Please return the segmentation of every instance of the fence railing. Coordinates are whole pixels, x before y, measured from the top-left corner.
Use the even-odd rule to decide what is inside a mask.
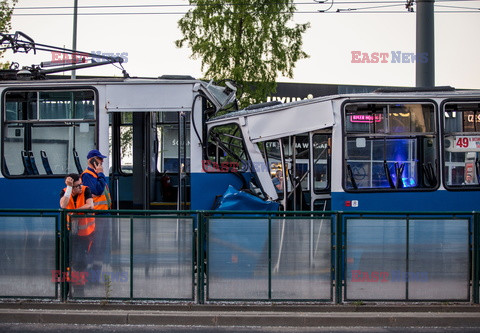
[[[338,303],[354,301],[453,301],[479,303],[479,213],[471,212],[433,213],[377,212],[359,213],[327,212],[246,212],[202,211],[110,211],[108,215],[71,214],[80,211],[40,210],[0,210],[0,298],[54,299],[63,301],[76,299],[119,300],[185,301],[198,303],[226,301],[239,302],[303,302]],[[81,219],[95,218],[95,233],[85,236],[78,233]]]

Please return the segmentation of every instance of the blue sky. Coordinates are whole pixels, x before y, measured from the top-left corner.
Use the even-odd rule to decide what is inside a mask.
[[[402,1],[392,2],[395,7],[381,8],[373,10],[358,10],[354,13],[319,13],[315,11],[330,8],[330,3],[321,4],[306,0],[298,3],[294,20],[299,23],[310,22],[312,27],[304,34],[304,49],[311,57],[297,62],[293,80],[278,76],[278,82],[411,86],[415,86],[415,63],[392,61],[392,51],[396,54],[415,53],[415,13],[407,13]],[[128,53],[128,61],[124,66],[131,75],[154,77],[166,74],[185,74],[201,78],[200,61],[191,59],[189,48],[177,49],[173,42],[181,36],[176,23],[182,17],[181,13],[188,9],[186,0],[78,0],[80,6],[138,5],[136,7],[98,8],[80,8],[79,12],[86,15],[79,15],[77,49],[84,51],[100,51],[104,53]],[[449,10],[450,13],[435,13],[435,47],[436,85],[449,85],[459,88],[480,88],[480,44],[477,39],[480,29],[480,9],[473,13],[452,13],[459,8],[439,7],[446,6],[480,8],[480,1],[453,1],[436,2],[436,10]],[[22,31],[32,37],[36,42],[70,48],[72,44],[73,0],[20,0],[12,20],[12,31]],[[11,61],[17,61],[22,65],[29,65],[51,60],[51,55],[45,53],[37,55],[10,54],[4,56]],[[374,1],[359,0],[347,1],[337,0],[330,10],[384,6]],[[388,53],[387,62],[367,63],[353,62],[352,52],[368,53],[371,58],[373,53]],[[80,72],[83,74],[122,75],[118,69],[109,66]],[[40,6],[45,7],[61,6],[71,8],[27,9],[22,8]],[[137,7],[149,4],[174,5],[169,7]],[[68,14],[64,15],[37,15],[47,13]],[[148,12],[158,14],[133,14]]]

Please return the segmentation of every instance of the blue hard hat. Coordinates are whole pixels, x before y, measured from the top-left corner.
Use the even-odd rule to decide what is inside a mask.
[[[103,158],[107,158],[107,156],[102,155],[99,150],[94,149],[94,150],[89,151],[88,156],[87,154],[87,159],[89,159],[93,157],[99,157],[103,159]]]

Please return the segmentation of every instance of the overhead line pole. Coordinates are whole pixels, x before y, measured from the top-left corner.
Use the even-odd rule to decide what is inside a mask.
[[[72,49],[73,51],[77,51],[77,26],[78,6],[78,0],[74,0],[74,6],[73,25],[73,36]],[[76,69],[72,70],[71,77],[72,79],[76,79],[76,72],[75,70]],[[75,60],[75,53],[73,56]]]
[[[416,20],[416,87],[435,87],[435,61],[434,52],[435,54],[434,45],[434,4],[435,0],[416,0],[417,5]]]

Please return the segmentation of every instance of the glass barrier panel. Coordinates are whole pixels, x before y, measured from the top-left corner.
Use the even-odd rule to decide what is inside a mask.
[[[56,241],[55,237],[56,223],[56,217],[39,217],[31,216],[27,217],[19,216],[1,216],[0,221],[0,296],[19,297],[56,297],[56,284],[58,273],[56,265]]]
[[[469,285],[470,281],[469,272],[469,219],[451,220],[423,220],[419,219],[409,221],[409,258],[408,262],[409,272],[404,278],[408,278],[408,298],[422,300],[469,300]]]
[[[331,219],[272,219],[271,253],[272,257],[271,264],[272,273],[271,288],[272,299],[325,300],[332,298],[331,290]]]
[[[239,218],[210,218],[208,226],[209,237],[207,242],[208,260],[208,270],[207,274],[208,280],[208,299],[239,299],[264,300],[268,298],[268,218]]]
[[[92,297],[105,299],[112,298],[130,298],[130,218],[99,217],[95,218],[95,231],[91,234],[86,236],[78,234],[80,218],[72,218],[71,226],[69,254],[72,277],[70,285],[70,295],[74,297]]]
[[[134,218],[133,223],[133,298],[183,299],[193,299],[193,246],[192,242],[193,236],[193,219],[184,217],[180,218]]]
[[[345,281],[346,285],[345,298],[349,300],[359,299],[364,300],[394,300],[406,298],[406,280],[402,278],[406,271],[406,221],[402,219],[361,219],[347,218],[346,223],[346,270]]]

